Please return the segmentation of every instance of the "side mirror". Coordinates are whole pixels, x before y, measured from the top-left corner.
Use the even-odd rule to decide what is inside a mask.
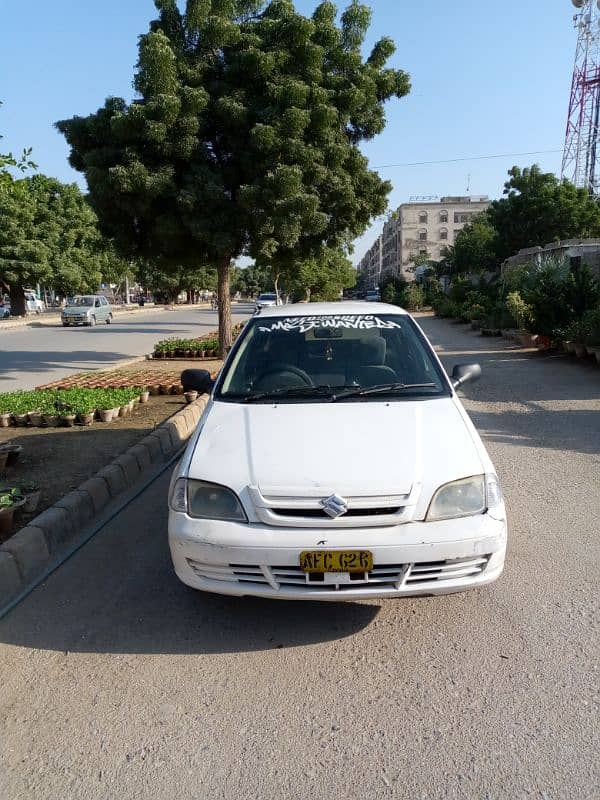
[[[463,365],[456,365],[453,370],[451,378],[453,386],[455,390],[468,382],[477,380],[481,377],[482,371],[479,364],[465,364]]]
[[[214,385],[210,374],[207,370],[199,369],[186,369],[181,374],[181,382],[183,386],[184,392],[196,390],[199,394],[210,394]]]

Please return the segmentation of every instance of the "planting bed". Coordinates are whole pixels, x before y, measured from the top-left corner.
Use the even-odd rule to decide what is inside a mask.
[[[180,410],[186,403],[184,396],[162,395],[151,398],[147,404],[138,404],[130,415],[118,418],[109,424],[95,423],[89,426],[35,428],[13,427],[0,429],[0,446],[8,443],[23,446],[15,463],[0,470],[0,487],[18,487],[32,483],[39,485],[41,492],[40,501],[36,511],[28,514],[21,509],[10,529],[0,536],[2,542],[22,527],[32,518],[53,504],[70,491],[78,486],[119,455],[144,437],[173,414]]]

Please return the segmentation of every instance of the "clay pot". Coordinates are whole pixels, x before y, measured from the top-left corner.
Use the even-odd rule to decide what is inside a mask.
[[[42,422],[42,416],[41,412],[35,411],[28,413],[29,422],[32,426],[37,427],[41,426]]]
[[[73,414],[68,414],[66,415],[61,415],[60,419],[63,425],[67,427],[73,427],[75,423],[76,416]]]
[[[160,386],[158,385],[153,385],[149,387],[149,394],[152,396],[156,396],[160,394]]]
[[[94,419],[94,412],[90,412],[86,414],[80,414],[79,419],[80,423],[85,426],[88,426],[92,424]]]
[[[11,415],[7,413],[3,413],[5,414],[0,414],[0,428],[6,428],[10,426],[11,420]]]
[[[43,420],[44,424],[49,427],[56,427],[58,423],[58,416],[53,414],[43,414]]]
[[[41,489],[36,489],[26,493],[25,499],[25,503],[22,510],[26,513],[31,513],[35,512],[38,506],[41,496]]]
[[[148,390],[142,392],[138,401],[142,404],[147,403],[149,399],[150,393]]]
[[[26,427],[29,421],[28,414],[19,414],[14,417],[16,425],[20,427]]]
[[[168,384],[160,384],[159,387],[159,393],[163,395],[167,395],[171,393],[170,392],[171,386]]]
[[[181,395],[184,393],[182,384],[177,384],[174,386],[173,393],[176,395]]]
[[[189,404],[195,401],[196,400],[198,396],[198,392],[194,390],[190,390],[184,394],[187,403]]]
[[[578,342],[574,342],[574,351],[577,358],[584,358],[587,354],[587,350],[585,344]]]
[[[112,422],[113,416],[113,409],[99,409],[98,413],[101,421],[105,423]]]

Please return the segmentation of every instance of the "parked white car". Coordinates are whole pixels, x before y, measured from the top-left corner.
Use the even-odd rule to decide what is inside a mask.
[[[183,387],[213,392],[201,420],[173,476],[169,496],[169,540],[175,572],[184,583],[201,590],[231,595],[254,595],[271,598],[335,600],[441,594],[482,586],[496,580],[503,570],[507,536],[506,512],[499,483],[486,449],[455,392],[461,384],[480,375],[479,365],[457,366],[450,380],[418,324],[396,305],[352,303],[308,304],[266,309],[249,321],[235,344],[214,387],[204,370],[186,370],[182,375]]]
[[[25,290],[25,294],[26,308],[28,312],[32,312],[38,314],[44,313],[45,308],[45,303],[37,297],[33,291],[29,290]]]

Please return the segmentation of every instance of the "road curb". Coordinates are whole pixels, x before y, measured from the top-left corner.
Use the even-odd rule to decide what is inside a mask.
[[[192,435],[207,404],[209,397],[203,396],[181,410],[94,475],[32,520],[0,547],[0,610],[12,602],[27,588],[43,577],[51,563],[56,561],[62,552],[67,551],[79,537],[81,529],[120,495],[126,492],[158,464],[167,461],[178,452]]]

